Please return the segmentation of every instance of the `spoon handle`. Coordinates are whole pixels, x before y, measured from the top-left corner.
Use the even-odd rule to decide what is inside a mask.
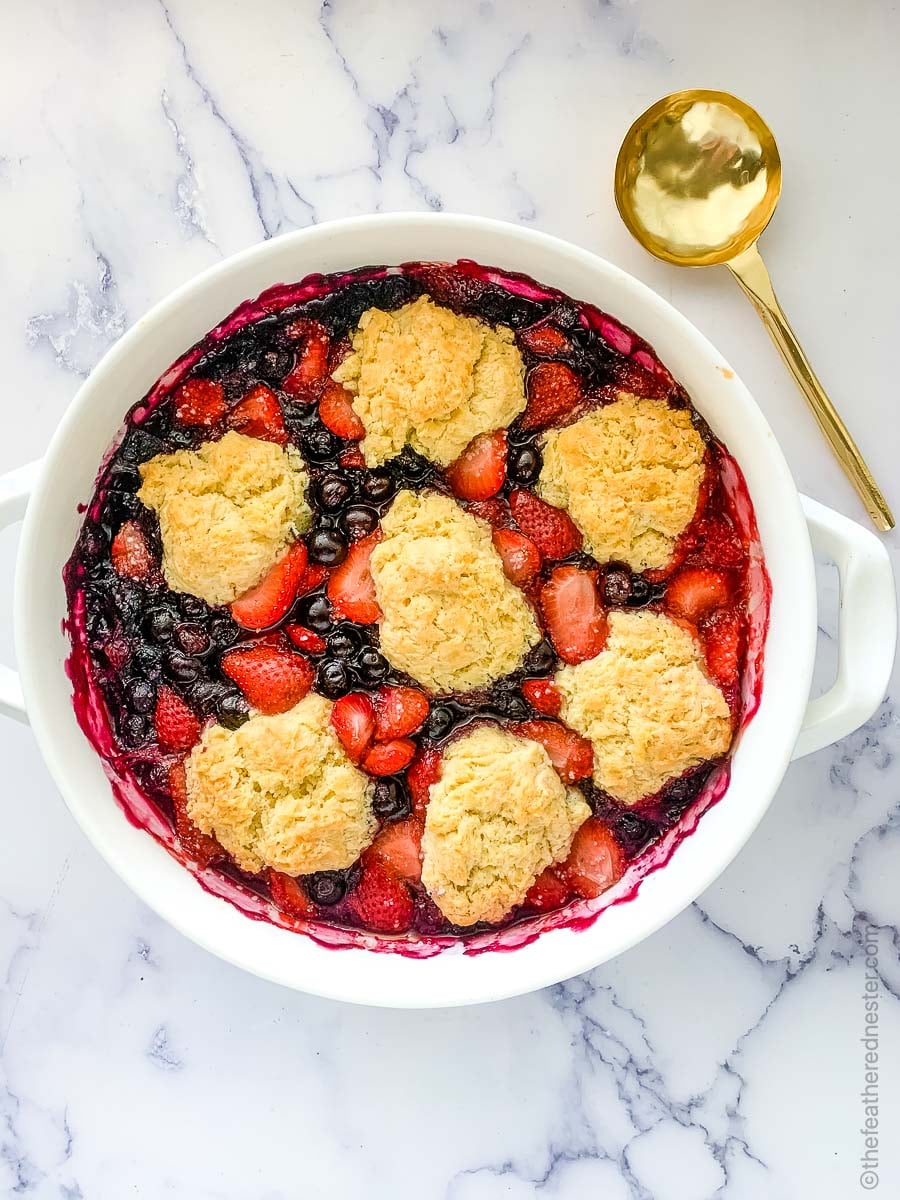
[[[767,269],[755,243],[726,264],[756,309],[785,362],[805,396],[820,427],[878,529],[888,531],[894,527],[894,516],[853,438],[815,374],[792,330],[775,294]]]

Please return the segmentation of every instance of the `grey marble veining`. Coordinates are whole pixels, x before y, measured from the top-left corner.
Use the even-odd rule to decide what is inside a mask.
[[[341,1006],[287,992],[244,975],[187,943],[128,893],[78,832],[50,783],[27,728],[0,724],[6,820],[0,855],[0,1195],[69,1200],[283,1200],[364,1196],[451,1200],[583,1200],[848,1200],[859,1193],[865,941],[878,939],[883,1131],[900,1120],[900,722],[893,691],[871,722],[841,743],[794,765],[754,838],[720,879],[674,922],[614,963],[539,994],[467,1011],[394,1013]],[[0,325],[8,435],[0,446],[2,470],[39,455],[82,377],[151,303],[205,266],[264,237],[342,215],[396,209],[462,210],[503,217],[568,237],[620,263],[679,305],[731,358],[768,414],[803,490],[859,519],[863,515],[750,309],[724,273],[679,273],[644,256],[617,221],[609,188],[618,138],[642,107],[676,86],[725,86],[757,104],[776,129],[785,162],[785,196],[765,242],[772,273],[812,359],[861,438],[896,507],[897,248],[880,231],[893,218],[900,173],[891,144],[899,12],[885,2],[672,0],[421,0],[266,0],[254,6],[198,0],[39,2],[5,11],[0,28],[0,218],[4,319]],[[835,583],[823,572],[820,685],[835,667]],[[885,1137],[879,1195],[900,1192],[900,1151]],[[0,654],[11,657],[9,587],[0,596]],[[0,537],[0,561],[11,578],[16,536]]]

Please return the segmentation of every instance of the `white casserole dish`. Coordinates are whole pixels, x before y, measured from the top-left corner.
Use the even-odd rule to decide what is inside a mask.
[[[159,303],[114,346],[79,390],[42,460],[0,479],[0,526],[25,516],[18,557],[14,621],[20,675],[0,667],[0,711],[30,721],[50,772],[84,832],[128,886],[170,923],[206,949],[262,977],[311,993],[367,1004],[416,1007],[477,1003],[530,991],[587,970],[634,945],[681,911],[726,868],[766,812],[791,758],[811,752],[849,733],[871,715],[883,697],[893,661],[897,605],[887,551],[872,533],[816,502],[801,499],[771,429],[747,390],[714,348],[684,317],[643,284],[591,253],[547,235],[482,218],[439,214],[393,214],[334,222],[287,235],[249,249],[208,270]],[[527,274],[618,317],[651,343],[743,470],[755,510],[773,591],[760,707],[736,746],[728,790],[677,848],[665,867],[646,876],[634,898],[611,906],[587,927],[552,929],[512,952],[463,953],[459,946],[425,960],[355,948],[336,950],[272,924],[251,919],[207,891],[152,838],[129,823],[113,796],[100,760],[76,722],[65,665],[70,646],[62,628],[67,604],[61,575],[81,522],[78,506],[90,497],[99,465],[127,410],[174,360],[240,303],[277,283],[368,264],[464,258]],[[827,696],[808,702],[816,645],[817,603],[811,539],[838,567],[841,589],[839,677]]]

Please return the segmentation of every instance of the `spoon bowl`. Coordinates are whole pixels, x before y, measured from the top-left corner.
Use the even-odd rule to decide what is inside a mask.
[[[729,93],[694,88],[661,99],[634,122],[622,142],[615,169],[615,200],[621,216],[632,235],[655,256],[676,265],[693,266],[722,265],[749,248],[758,238],[772,217],[781,192],[781,158],[772,132],[754,109]]]
[[[758,113],[745,102],[725,92],[694,88],[664,97],[638,117],[626,134],[616,162],[614,188],[616,204],[623,221],[636,240],[656,257],[678,266],[726,265],[755,307],[809,405],[821,429],[876,526],[884,532],[894,527],[894,517],[855,441],[816,376],[777,299],[756,243],[774,213],[781,191],[781,161],[774,135]]]

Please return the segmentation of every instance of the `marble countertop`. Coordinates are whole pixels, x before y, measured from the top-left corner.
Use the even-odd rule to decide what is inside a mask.
[[[294,1197],[606,1200],[846,1200],[862,1192],[866,937],[878,946],[882,1131],[900,1121],[900,767],[900,718],[890,697],[872,721],[840,744],[795,764],[753,840],[713,887],[671,924],[614,963],[542,993],[478,1009],[423,1013],[367,1010],[309,998],[248,977],[190,944],[134,899],[81,835],[51,784],[27,727],[0,723],[7,827],[0,846],[0,1194],[64,1200],[290,1200]],[[398,208],[462,210],[504,218],[567,237],[621,264],[674,302],[707,333],[744,376],[775,429],[802,489],[851,516],[865,518],[756,318],[725,271],[678,272],[646,257],[618,222],[609,187],[617,143],[633,117],[661,94],[685,86],[727,87],[757,105],[775,128],[785,164],[784,199],[763,244],[776,284],[813,361],[855,429],[896,508],[898,247],[879,233],[893,227],[900,172],[891,141],[900,11],[882,0],[756,0],[530,0],[300,0],[34,3],[4,21],[0,153],[3,400],[8,422],[0,469],[39,456],[82,377],[148,306],[205,266],[264,237],[337,216]],[[835,585],[822,571],[822,681],[834,665]],[[900,1150],[886,1135],[876,1179],[882,1195],[900,1195]],[[0,596],[0,655],[11,656],[9,587]],[[0,536],[3,573],[12,576],[16,534]]]

